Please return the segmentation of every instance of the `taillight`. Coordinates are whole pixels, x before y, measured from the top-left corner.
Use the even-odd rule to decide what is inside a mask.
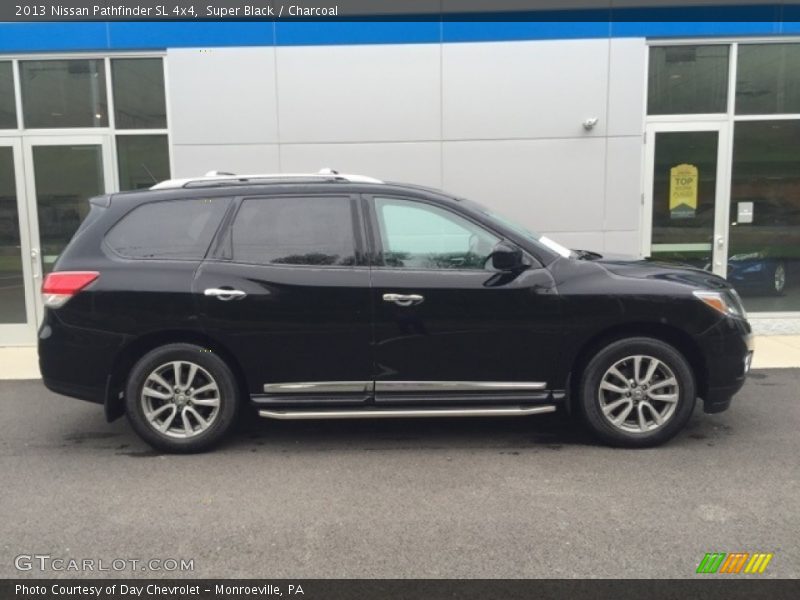
[[[66,271],[62,272],[54,272],[47,275],[42,286],[43,301],[45,306],[51,308],[57,308],[63,306],[69,299],[95,280],[99,277],[99,272],[90,271]]]

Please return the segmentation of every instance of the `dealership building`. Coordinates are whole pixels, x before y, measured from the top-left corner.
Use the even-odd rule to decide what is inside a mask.
[[[741,291],[747,310],[766,327],[800,322],[800,23],[751,7],[753,20],[687,21],[641,10],[637,19],[553,21],[449,20],[322,22],[124,22],[0,23],[0,345],[33,345],[43,308],[37,290],[88,209],[88,196],[144,187],[166,178],[199,176],[212,169],[237,173],[315,172],[323,167],[439,188],[474,199],[572,248],[683,261],[729,277]]]

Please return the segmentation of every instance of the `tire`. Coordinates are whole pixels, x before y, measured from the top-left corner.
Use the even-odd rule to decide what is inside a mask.
[[[782,296],[785,291],[787,281],[786,264],[782,261],[778,261],[771,270],[769,293],[774,296]]]
[[[147,353],[134,366],[128,378],[125,393],[126,413],[131,426],[142,439],[156,449],[173,453],[191,453],[207,450],[219,442],[234,427],[239,409],[239,389],[233,374],[227,364],[218,356],[202,347],[185,343],[176,343],[159,347]],[[174,384],[177,375],[179,386]],[[176,373],[175,364],[179,365]]]
[[[615,341],[602,348],[587,364],[580,379],[578,407],[587,425],[597,437],[611,445],[626,447],[650,447],[660,445],[673,437],[686,425],[692,414],[696,400],[696,390],[693,373],[685,357],[671,345],[653,338],[643,337],[632,337]],[[638,383],[632,374],[637,362],[638,356],[639,374]],[[656,364],[650,373],[654,360]],[[669,382],[674,379],[674,386]],[[662,420],[660,425],[657,416]]]

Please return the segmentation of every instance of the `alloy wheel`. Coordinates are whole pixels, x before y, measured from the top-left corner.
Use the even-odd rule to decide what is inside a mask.
[[[197,436],[207,430],[216,419],[219,413],[221,398],[218,384],[208,371],[199,365],[188,361],[172,361],[156,367],[147,377],[141,392],[140,401],[146,420],[153,429],[166,436],[177,438],[188,438]]]
[[[655,357],[644,355],[633,355],[622,359],[613,364],[605,373],[601,379],[598,391],[598,398],[602,414],[609,423],[617,429],[630,433],[647,433],[663,427],[675,414],[680,395],[680,386],[672,370],[663,362]]]

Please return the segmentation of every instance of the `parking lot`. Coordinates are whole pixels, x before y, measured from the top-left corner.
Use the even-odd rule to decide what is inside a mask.
[[[634,451],[601,447],[559,415],[514,419],[287,422],[246,419],[237,435],[216,452],[192,456],[158,455],[136,438],[124,420],[106,425],[101,407],[51,394],[37,381],[0,381],[0,504],[2,511],[0,577],[20,576],[13,559],[22,553],[81,559],[194,559],[194,571],[165,575],[199,577],[691,577],[706,552],[771,552],[775,555],[763,577],[800,577],[800,467],[800,370],[757,370],[728,413],[708,417],[698,410],[685,433],[663,448]],[[32,570],[30,576],[79,576],[75,573]]]

